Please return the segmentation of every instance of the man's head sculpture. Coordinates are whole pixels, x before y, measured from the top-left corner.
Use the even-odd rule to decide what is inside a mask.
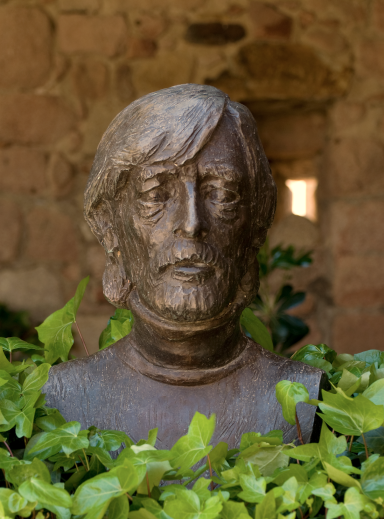
[[[130,308],[130,296],[133,290],[147,309],[165,320],[182,325],[226,317],[229,312],[239,314],[257,293],[259,283],[257,253],[273,220],[276,202],[276,188],[258,135],[255,121],[247,108],[230,100],[226,94],[211,86],[188,84],[165,89],[142,97],[118,114],[106,131],[99,145],[85,193],[85,216],[92,230],[106,251],[107,261],[103,279],[104,295],[114,306]]]

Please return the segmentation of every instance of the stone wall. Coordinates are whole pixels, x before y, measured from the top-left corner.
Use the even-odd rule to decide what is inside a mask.
[[[280,191],[277,220],[271,239],[315,247],[315,266],[294,275],[295,285],[309,289],[309,299],[298,312],[308,317],[312,329],[311,340],[327,342],[341,352],[384,347],[384,132],[384,0],[278,0],[261,2],[245,0],[0,0],[0,299],[14,308],[26,308],[37,322],[71,297],[79,280],[88,274],[92,277],[79,319],[91,349],[97,349],[97,337],[113,310],[103,299],[101,281],[105,255],[82,218],[82,195],[98,141],[112,118],[135,98],[158,89],[185,82],[209,83],[225,90],[233,100],[245,103],[254,114]],[[286,216],[285,179],[318,177],[318,224]]]

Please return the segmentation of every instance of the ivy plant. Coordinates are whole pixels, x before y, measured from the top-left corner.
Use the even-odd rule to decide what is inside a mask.
[[[305,385],[283,380],[275,388],[286,421],[297,426],[297,441],[285,444],[282,431],[275,430],[263,435],[254,430],[242,435],[239,445],[231,446],[224,442],[212,445],[217,417],[196,413],[186,434],[168,450],[156,448],[157,429],[149,431],[148,438],[135,444],[123,431],[101,430],[93,426],[84,430],[79,422],[67,422],[58,410],[46,407],[42,389],[49,376],[50,361],[61,362],[67,358],[72,337],[71,326],[76,326],[76,314],[87,283],[83,280],[74,298],[38,328],[43,350],[15,338],[0,338],[0,519],[16,519],[27,517],[34,519],[220,519],[330,519],[342,517],[351,519],[384,517],[384,351],[370,350],[354,355],[338,354],[326,345],[308,345],[296,352],[293,358],[325,370],[330,382],[330,390],[322,392],[322,400],[310,400]],[[322,424],[319,442],[304,444],[296,411],[297,402],[318,407]],[[100,338],[100,347],[106,347],[131,330],[132,316],[125,311],[117,311]],[[16,350],[26,355],[23,361],[14,360]]]

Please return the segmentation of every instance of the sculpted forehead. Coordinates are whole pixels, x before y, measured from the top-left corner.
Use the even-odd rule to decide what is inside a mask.
[[[241,183],[248,176],[248,170],[245,158],[245,143],[239,134],[237,128],[230,115],[225,114],[214,133],[211,139],[199,153],[188,162],[196,165],[198,174],[202,178],[206,176],[216,176],[221,177],[228,181]],[[159,175],[167,174],[170,175],[177,174],[178,166],[169,162],[162,164],[144,164],[136,169],[134,176],[137,181],[148,184]]]
[[[225,113],[223,118],[209,142],[199,154],[197,162],[199,171],[201,175],[212,174],[212,167],[221,176],[231,181],[241,182],[248,174],[245,157],[245,143],[239,134],[231,116]]]

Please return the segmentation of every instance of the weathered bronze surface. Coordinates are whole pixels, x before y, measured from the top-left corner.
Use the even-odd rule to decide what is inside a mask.
[[[233,448],[244,432],[283,429],[286,442],[295,439],[296,429],[284,421],[275,396],[275,384],[282,379],[301,382],[307,386],[311,398],[317,398],[323,379],[323,372],[299,362],[291,361],[266,351],[243,334],[239,324],[240,314],[256,295],[259,283],[257,253],[273,220],[276,201],[276,188],[250,112],[240,104],[231,102],[226,94],[210,86],[186,84],[152,93],[132,103],[114,119],[100,142],[85,193],[85,217],[106,252],[106,267],[103,282],[105,296],[114,306],[132,309],[135,321],[131,334],[110,347],[87,358],[68,362],[52,368],[45,388],[48,405],[59,409],[67,420],[78,420],[85,427],[95,425],[101,428],[123,430],[135,441],[145,437],[150,428],[159,427],[159,447],[168,449],[185,432],[195,412],[218,414],[215,441],[227,441]],[[315,408],[303,405],[298,411],[304,440],[309,441],[314,426]]]

